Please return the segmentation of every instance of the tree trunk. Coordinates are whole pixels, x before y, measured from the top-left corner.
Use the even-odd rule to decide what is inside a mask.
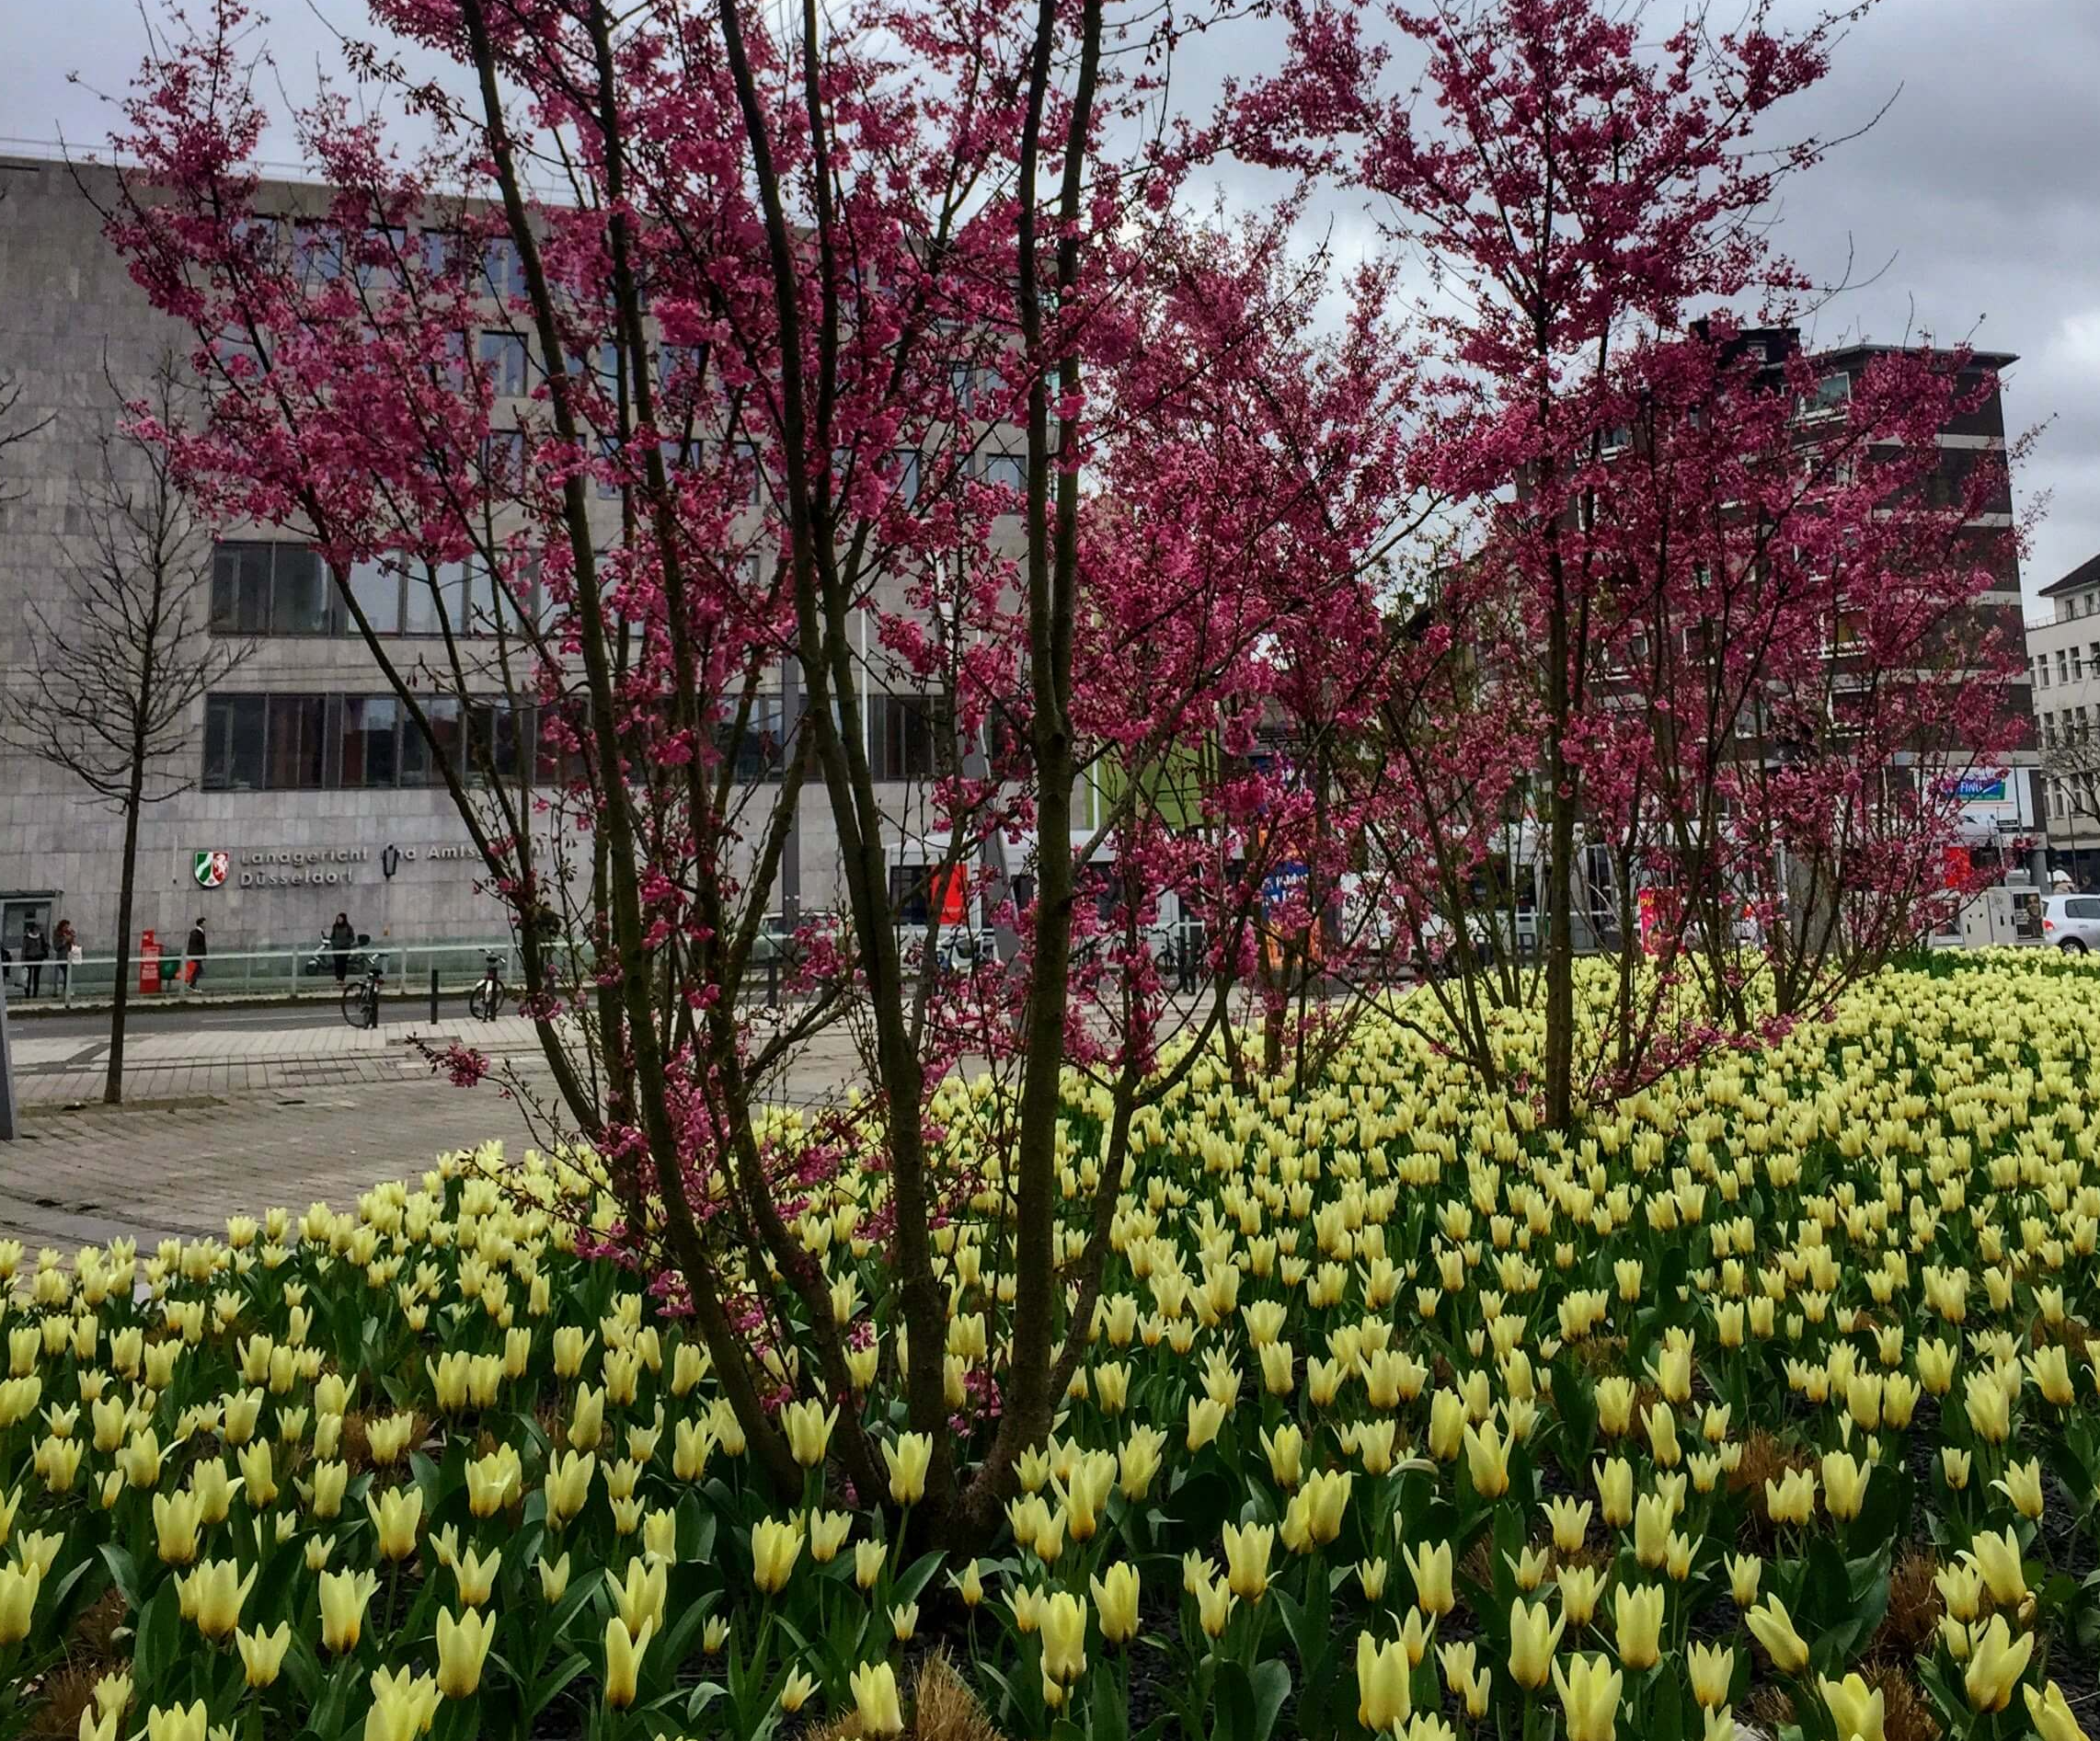
[[[137,842],[143,775],[143,758],[134,758],[132,783],[125,808],[125,833],[122,856],[115,953],[115,970],[109,1047],[103,1099],[108,1105],[121,1105],[129,976],[131,958],[129,940],[133,921]]]
[[[1547,664],[1548,758],[1547,763],[1549,834],[1546,896],[1550,902],[1544,1012],[1546,1117],[1551,1128],[1566,1130],[1573,1117],[1574,1027],[1572,908],[1576,798],[1564,749],[1570,708],[1568,669],[1569,643],[1565,607],[1565,589],[1557,583],[1557,559],[1555,598],[1551,616]]]

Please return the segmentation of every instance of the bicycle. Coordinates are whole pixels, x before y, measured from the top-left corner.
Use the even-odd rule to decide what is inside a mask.
[[[373,955],[366,958],[366,972],[361,979],[345,987],[341,996],[341,1007],[346,1023],[355,1028],[374,1029],[379,1025],[381,990],[383,976],[383,957]]]
[[[506,956],[503,951],[487,951],[485,955],[485,970],[483,978],[470,992],[469,1010],[475,1018],[488,1022],[494,1021],[500,1011],[506,994],[500,973]]]

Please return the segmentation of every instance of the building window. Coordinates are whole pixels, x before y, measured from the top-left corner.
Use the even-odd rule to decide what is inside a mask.
[[[499,778],[556,777],[555,757],[531,751],[541,740],[537,708],[498,698],[473,704],[465,717],[458,697],[431,695],[419,703],[439,746],[436,757],[405,705],[395,696],[276,693],[212,695],[207,698],[202,785],[209,790],[237,791],[388,788],[441,785],[445,765],[480,778],[490,766]]]
[[[346,789],[395,786],[399,771],[399,730],[403,716],[399,702],[393,696],[344,696],[340,701],[339,785]]]
[[[499,396],[522,396],[526,391],[526,345],[522,334],[506,331],[485,331],[478,337],[477,358],[488,373],[492,392]]]
[[[2068,654],[2066,649],[2060,648],[2055,651],[2056,679],[2060,683],[2068,682]]]
[[[938,745],[944,731],[953,731],[947,725],[948,711],[945,703],[931,696],[876,695],[869,698],[869,751],[872,778],[889,781],[934,778],[939,767]]]
[[[1018,493],[1025,492],[1027,483],[1025,460],[1020,455],[1006,452],[996,452],[985,454],[982,464],[982,476],[986,483],[1004,487]]]
[[[373,634],[387,636],[397,635],[401,631],[403,576],[396,563],[389,558],[353,563],[349,575],[349,592]],[[345,610],[343,626],[345,634],[358,634],[357,619]]]
[[[491,773],[499,780],[516,780],[523,771],[535,741],[535,709],[501,700],[473,704],[468,720],[469,746],[466,771],[471,778],[485,779]]]
[[[214,546],[211,601],[211,627],[218,633],[256,636],[326,635],[333,628],[333,600],[329,578],[316,553],[302,544],[256,541],[220,544]]]
[[[213,695],[207,697],[204,761],[202,785],[209,790],[258,790],[263,786],[267,698],[259,695]]]
[[[734,714],[717,723],[716,735],[717,746],[724,758],[733,760],[735,781],[745,785],[779,777],[782,766],[782,706],[779,695],[754,695],[741,736],[736,734]]]
[[[270,695],[268,705],[266,785],[275,790],[315,789],[324,785],[327,736],[326,726],[327,698],[321,695]]]
[[[520,297],[525,294],[524,279],[521,256],[514,241],[507,236],[490,237],[485,244],[483,257],[485,277],[490,293],[499,299]]]
[[[456,771],[461,765],[462,730],[461,704],[456,697],[432,696],[420,704],[437,748],[434,756],[431,744],[412,721],[406,722],[402,739],[401,780],[402,785],[434,785],[443,784],[443,770],[448,766]]]
[[[908,507],[916,503],[920,492],[922,458],[917,449],[901,449],[896,451],[896,488],[900,502]]]
[[[1852,387],[1851,376],[1843,373],[1836,373],[1820,378],[1810,391],[1799,396],[1798,408],[1804,417],[1828,416],[1842,412],[1849,404]]]

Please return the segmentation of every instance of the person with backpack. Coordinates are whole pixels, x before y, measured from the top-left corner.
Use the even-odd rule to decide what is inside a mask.
[[[204,919],[201,916],[195,922],[189,934],[185,953],[187,957],[183,970],[183,980],[187,990],[194,991],[201,981],[208,948]]]
[[[25,922],[22,938],[22,955],[25,965],[28,995],[32,998],[40,995],[40,983],[43,963],[50,956],[50,946],[40,924],[34,919]]]
[[[58,982],[62,994],[69,988],[71,965],[77,946],[76,933],[71,920],[62,919],[55,928],[52,938],[52,950],[57,965]]]

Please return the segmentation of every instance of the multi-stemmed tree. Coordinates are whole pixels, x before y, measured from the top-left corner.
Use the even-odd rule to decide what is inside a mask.
[[[1295,295],[1274,264],[1286,219],[1245,236],[1192,235],[1174,198],[1189,156],[1143,143],[1164,97],[1141,52],[1160,20],[1089,3],[1004,17],[869,7],[781,23],[756,8],[374,5],[377,19],[454,60],[465,96],[406,89],[434,142],[409,152],[331,97],[298,117],[304,147],[331,191],[293,211],[267,209],[250,163],[262,126],[230,0],[207,31],[149,66],[120,143],[132,158],[108,225],[154,303],[193,326],[205,414],[159,430],[185,478],[223,515],[285,526],[316,545],[518,917],[527,994],[567,1122],[602,1155],[625,1216],[607,1241],[694,1315],[760,1461],[788,1489],[801,1482],[772,1409],[786,1393],[849,1394],[848,1356],[874,1334],[907,1420],[938,1445],[922,1519],[966,1538],[991,1527],[1015,1457],[1042,1437],[1085,1339],[1136,1110],[1163,1091],[1142,887],[1173,833],[1151,802],[1165,773],[1203,760],[1260,701],[1270,645],[1307,602],[1303,578],[1223,562],[1225,541],[1268,538],[1259,520],[1325,511],[1316,474],[1291,504],[1241,514],[1178,567],[1132,560],[1118,520],[1165,508],[1170,478],[1143,474],[1153,429],[1178,428],[1188,464],[1204,430],[1261,408],[1236,383]],[[804,926],[794,1013],[771,1026],[747,1021],[747,975],[793,865],[804,787],[820,789],[845,888],[839,927]],[[889,1288],[842,1323],[798,1220],[809,1186],[841,1166],[888,1176]],[[954,1275],[933,1228],[958,1214],[985,1219],[996,1407],[956,1438],[937,1350]],[[800,1043],[836,1022],[857,1036],[874,1095],[816,1117],[804,1142],[777,1141],[767,1099]],[[1058,1151],[1068,1059],[1096,1068],[1109,1094],[1107,1140],[1075,1250],[1060,1240]],[[924,1112],[935,1086],[966,1053],[1006,1077],[985,1115],[996,1177],[955,1176]],[[943,894],[961,876],[1002,933],[999,958],[962,977],[942,968]],[[427,638],[398,642],[369,607],[405,568]],[[874,1446],[856,1415],[833,1442],[841,1472],[865,1495],[881,1488]],[[1212,879],[1211,935],[1246,931],[1247,878]],[[902,801],[868,750],[889,729],[918,745]],[[1095,460],[1152,488],[1096,508],[1081,485]],[[922,873],[890,875],[915,839]]]
[[[1698,17],[1652,40],[1640,12],[1578,0],[1486,0],[1465,6],[1293,6],[1289,63],[1238,95],[1234,133],[1246,150],[1359,189],[1397,250],[1428,267],[1429,283],[1406,340],[1426,354],[1422,475],[1465,516],[1441,607],[1474,661],[1450,703],[1397,696],[1378,765],[1458,756],[1484,776],[1458,803],[1416,802],[1411,845],[1443,908],[1437,941],[1466,973],[1463,997],[1543,1004],[1543,1108],[1553,1122],[1746,1022],[1744,940],[1724,913],[1792,878],[1773,973],[1783,1008],[1808,1008],[1900,936],[1924,899],[1958,815],[1943,775],[2002,748],[2003,654],[1969,606],[2004,565],[1964,523],[1991,487],[1981,468],[1950,498],[1927,496],[1938,429],[1989,384],[1964,378],[1964,356],[1888,358],[1866,372],[1833,441],[1796,416],[1818,386],[1808,361],[1764,355],[1807,285],[1769,246],[1765,212],[1783,179],[1815,164],[1824,142],[1773,146],[1775,109],[1823,75],[1838,20],[1784,32],[1758,6],[1725,34]],[[1543,968],[1533,978],[1494,968],[1479,910],[1498,906],[1497,824],[1539,876]],[[1585,849],[1601,849],[1616,867],[1619,988],[1609,1007],[1588,1007],[1575,967]],[[1388,25],[1427,57],[1426,77],[1398,76],[1373,21]],[[1855,614],[1874,625],[1832,668],[1830,625]],[[1678,967],[1704,957],[1705,990],[1689,995]],[[1642,887],[1656,889],[1643,927],[1634,907]],[[1529,755],[1507,754],[1512,723]],[[1658,962],[1645,971],[1636,929]]]

